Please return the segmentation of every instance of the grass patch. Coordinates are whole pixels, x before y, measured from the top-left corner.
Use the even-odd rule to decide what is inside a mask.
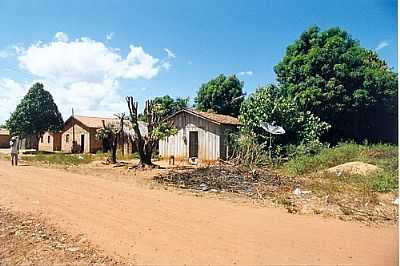
[[[22,159],[29,162],[34,162],[47,164],[54,165],[76,165],[87,164],[97,160],[104,160],[108,157],[110,157],[110,153],[99,152],[95,154],[86,153],[84,154],[71,154],[48,152],[44,152],[40,151],[38,152],[31,152],[28,154],[23,154]],[[119,150],[117,153],[117,161],[126,160],[130,160],[138,158],[138,155],[135,153],[126,153],[123,155]]]
[[[107,155],[103,154],[74,154],[54,153],[50,154],[46,153],[38,153],[34,155],[30,155],[22,156],[22,159],[29,162],[33,162],[49,164],[54,165],[74,165],[87,164],[93,161],[98,160],[102,160]]]
[[[326,190],[330,187],[336,187],[341,184],[348,184],[355,188],[361,188],[376,192],[389,192],[398,188],[398,146],[383,144],[361,145],[353,143],[341,143],[333,148],[323,148],[317,155],[302,155],[293,158],[283,165],[282,170],[286,173],[298,175],[307,175],[348,162],[358,161],[375,165],[382,169],[382,170],[366,176],[351,175],[345,174],[339,177],[335,175],[326,175],[323,177],[327,183],[323,185],[319,184],[313,186],[324,186]]]

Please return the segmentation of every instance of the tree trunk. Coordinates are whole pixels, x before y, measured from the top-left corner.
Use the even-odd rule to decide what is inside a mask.
[[[39,143],[41,136],[41,134],[37,134],[39,135],[36,135],[36,146],[35,149],[36,147],[36,152],[39,152]]]
[[[111,156],[110,160],[111,158],[111,163],[113,164],[117,163],[116,154],[117,149],[113,146],[111,149]]]
[[[115,164],[116,162],[117,164],[116,151],[117,153],[118,138],[116,135],[112,141],[111,146],[111,163]]]

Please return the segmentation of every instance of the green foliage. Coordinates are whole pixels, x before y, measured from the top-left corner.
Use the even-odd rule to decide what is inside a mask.
[[[234,75],[226,77],[226,76],[221,74],[217,77],[202,85],[199,90],[195,99],[196,108],[201,111],[211,111],[215,112],[219,114],[223,114],[235,116],[239,115],[240,106],[243,100],[243,83]]]
[[[161,122],[158,126],[153,129],[152,134],[152,138],[159,140],[175,134],[177,133],[177,129],[166,122]]]
[[[389,192],[397,189],[398,187],[398,181],[395,177],[394,179],[393,177],[383,173],[380,173],[374,177],[371,181],[371,186],[374,191],[379,192]]]
[[[166,117],[175,113],[187,107],[188,106],[189,98],[178,98],[174,99],[168,95],[164,95],[166,96],[159,97],[155,97],[154,100],[154,104],[158,104],[161,106],[162,110],[162,117]]]
[[[53,131],[58,131],[62,129],[63,125],[63,119],[50,93],[43,89],[43,85],[39,83],[35,83],[17,106],[15,111],[11,115],[11,116],[6,122],[6,126],[12,135],[18,135],[23,136],[32,134],[39,136],[48,130]]]
[[[283,59],[275,67],[275,71],[282,90],[282,94],[296,102],[305,111],[310,111],[324,121],[332,125],[332,129],[327,137],[328,140],[335,142],[341,139],[353,139],[359,141],[367,138],[372,141],[397,141],[397,74],[390,70],[386,63],[373,51],[360,47],[359,42],[355,40],[345,31],[338,28],[333,28],[321,32],[318,27],[312,27],[300,35],[299,39],[289,46]]]
[[[329,129],[329,125],[308,111],[303,112],[288,98],[282,96],[279,88],[273,85],[269,85],[258,89],[253,93],[242,103],[240,111],[240,120],[242,124],[246,129],[256,133],[258,137],[261,141],[265,141],[269,135],[266,131],[261,128],[261,124],[265,122],[271,123],[274,122],[285,129],[286,134],[274,136],[274,145],[279,144],[283,145],[292,144],[299,144],[306,145],[311,142],[314,145],[319,144],[319,137]]]
[[[248,131],[243,130],[240,132],[226,132],[227,137],[226,141],[231,150],[230,159],[236,163],[242,165],[251,167],[256,166],[260,166],[269,164],[270,162],[269,154],[267,152],[268,147],[266,142],[260,144],[257,140],[255,134]]]
[[[339,165],[347,162],[358,161],[373,164],[381,168],[382,170],[367,176],[362,176],[352,175],[348,176],[344,175],[338,181],[361,186],[365,186],[372,191],[381,192],[387,192],[392,191],[398,187],[398,147],[393,145],[377,144],[371,145],[367,144],[361,145],[352,142],[348,143],[341,143],[333,148],[324,147],[318,154],[312,155],[297,155],[290,159],[283,167],[284,171],[299,175],[308,174]]]
[[[104,158],[104,154],[95,154],[97,155],[89,154],[73,154],[55,153],[49,154],[40,152],[35,155],[22,155],[22,159],[30,162],[34,162],[47,164],[52,165],[76,165],[87,164],[95,160],[100,160]]]
[[[294,174],[305,174],[335,166],[348,162],[358,160],[362,151],[362,146],[354,143],[339,143],[336,147],[332,148],[322,148],[319,153],[314,155],[304,154],[292,154],[293,158],[285,165],[285,169]]]
[[[118,130],[114,124],[107,124],[106,124],[104,129],[104,127],[97,129],[95,137],[99,140],[106,140],[110,139],[110,138],[112,134],[116,134]]]

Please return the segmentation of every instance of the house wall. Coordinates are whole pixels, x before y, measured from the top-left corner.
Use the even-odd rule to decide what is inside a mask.
[[[79,149],[80,149],[81,141],[81,135],[85,135],[84,152],[86,153],[90,152],[90,132],[86,129],[75,123],[70,123],[69,125],[65,125],[65,126],[64,130],[61,136],[61,150],[64,152],[70,152],[72,151],[72,147],[73,141],[75,140],[77,144]],[[73,133],[74,130],[74,134]]]
[[[226,146],[223,138],[224,127],[204,119],[188,113],[183,112],[171,118],[173,119],[174,125],[178,131],[176,134],[165,139],[159,141],[159,152],[161,157],[169,157],[172,155],[177,159],[187,159],[189,155],[189,131],[198,131],[198,159],[204,161],[211,161],[220,159],[225,157]]]
[[[91,153],[95,153],[100,150],[102,150],[102,141],[101,141],[95,138],[97,129],[90,129],[90,133],[89,137],[90,143],[90,151]]]
[[[39,150],[42,151],[47,151],[51,152],[53,151],[57,151],[61,150],[61,134],[57,133],[45,132],[39,142]]]
[[[0,135],[0,148],[9,148],[10,146],[9,147],[10,136],[8,135]]]

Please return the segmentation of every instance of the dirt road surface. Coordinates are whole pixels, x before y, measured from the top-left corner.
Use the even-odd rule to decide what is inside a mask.
[[[21,212],[40,213],[56,225],[73,234],[83,233],[93,243],[101,247],[109,255],[117,255],[137,264],[213,265],[298,264],[329,265],[335,264],[358,265],[398,265],[398,232],[395,226],[386,225],[369,227],[358,223],[343,222],[335,219],[287,214],[284,210],[271,208],[258,208],[243,204],[227,201],[189,195],[168,191],[91,176],[69,173],[62,170],[38,168],[31,166],[11,167],[8,162],[0,161],[0,205]]]

